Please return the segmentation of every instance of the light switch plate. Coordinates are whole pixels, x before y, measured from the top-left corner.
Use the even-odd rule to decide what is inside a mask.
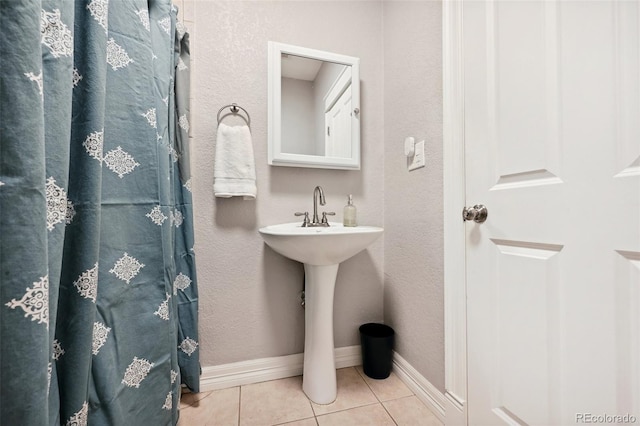
[[[415,143],[415,152],[411,162],[408,167],[408,170],[411,171],[425,166],[425,154],[424,150],[425,146],[425,140]]]

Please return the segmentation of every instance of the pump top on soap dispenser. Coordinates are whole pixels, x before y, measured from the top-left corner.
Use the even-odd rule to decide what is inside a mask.
[[[356,207],[353,203],[353,197],[351,193],[348,197],[348,204],[344,207],[343,216],[343,225],[346,227],[357,227],[356,216],[357,211]]]

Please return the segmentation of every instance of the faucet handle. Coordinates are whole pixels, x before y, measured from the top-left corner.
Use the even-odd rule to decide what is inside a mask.
[[[304,214],[304,219],[302,225],[302,227],[308,227],[310,223],[309,217],[309,213],[307,212],[295,212],[294,215],[297,216],[303,216]]]
[[[337,214],[334,212],[323,212],[322,214],[322,218],[321,223],[326,225],[329,226],[329,224],[326,216],[334,216]]]

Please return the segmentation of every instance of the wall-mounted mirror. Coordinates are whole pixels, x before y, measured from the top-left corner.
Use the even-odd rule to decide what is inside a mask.
[[[360,170],[360,109],[359,58],[269,41],[268,71],[269,121],[269,143],[268,164],[276,166],[286,166]]]

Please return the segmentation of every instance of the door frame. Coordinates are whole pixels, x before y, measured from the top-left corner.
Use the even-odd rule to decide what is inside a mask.
[[[464,105],[464,81],[462,0],[444,0],[442,5],[443,93],[443,156],[444,246],[445,360],[445,379],[446,425],[468,425],[467,398],[467,359],[466,246],[465,225],[461,216],[462,209],[466,204],[465,184]]]

